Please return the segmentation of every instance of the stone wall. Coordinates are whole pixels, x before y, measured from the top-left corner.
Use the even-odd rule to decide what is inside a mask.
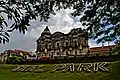
[[[88,39],[86,37],[87,33],[86,35],[85,31],[80,28],[75,29],[71,30],[68,34],[65,34],[61,32],[56,32],[52,34],[51,34],[49,29],[48,28],[47,26],[45,29],[39,38],[38,37],[37,44],[37,49],[36,53],[37,53],[41,56],[49,56],[53,55],[51,56],[68,55],[86,55],[88,51],[89,47],[87,41],[88,43]]]

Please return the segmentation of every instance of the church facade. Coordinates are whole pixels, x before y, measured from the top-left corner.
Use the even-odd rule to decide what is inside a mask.
[[[47,25],[46,27],[39,38],[38,38],[36,42],[37,42],[37,48],[36,52],[38,55],[39,56],[46,56],[50,57],[63,56],[83,56],[87,55],[89,49],[88,42],[88,38],[87,33],[86,31],[81,29],[81,28],[72,29],[68,34],[65,34],[61,32],[56,32],[52,34],[49,29]]]

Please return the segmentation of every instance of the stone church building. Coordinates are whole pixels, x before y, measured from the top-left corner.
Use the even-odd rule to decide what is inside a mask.
[[[68,34],[65,34],[61,32],[56,32],[52,34],[49,29],[47,25],[46,27],[43,32],[42,32],[40,37],[38,38],[36,42],[37,42],[37,48],[36,52],[38,55],[39,56],[55,57],[58,56],[83,56],[87,55],[89,49],[88,42],[88,38],[87,33],[86,31],[81,29],[81,28],[72,29]]]

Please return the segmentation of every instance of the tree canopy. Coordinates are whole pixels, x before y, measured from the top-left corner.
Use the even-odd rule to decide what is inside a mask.
[[[120,40],[120,1],[118,0],[89,0],[88,4],[90,5],[87,6],[87,10],[84,12],[84,16],[83,16],[80,21],[84,24],[82,25],[88,26],[88,31],[90,31],[90,38],[96,39],[97,38],[97,43],[108,41],[115,41]],[[98,38],[99,36],[103,35],[101,38]]]
[[[56,10],[71,8],[75,10],[71,15],[75,17],[78,16],[79,16],[83,13],[82,17],[80,20],[80,21],[83,25],[88,27],[87,29],[89,33],[89,38],[96,39],[97,39],[97,43],[108,41],[115,41],[115,42],[120,40],[120,1],[118,0],[0,0],[0,38],[0,42],[2,43],[9,42],[9,36],[8,32],[11,32],[15,30],[18,30],[23,33],[27,30],[27,26],[30,26],[29,21],[35,19],[38,17],[39,17],[40,21],[46,21],[50,18],[50,14],[56,15],[55,14],[55,12],[54,7],[58,8]],[[8,25],[7,20],[12,20],[13,22],[13,24],[12,25]],[[9,30],[4,31],[5,26],[8,27]],[[8,16],[6,20],[4,16]],[[106,27],[109,26],[111,27]],[[101,36],[103,37],[100,37]]]
[[[78,7],[82,9],[82,1],[80,0],[79,1],[75,0],[0,0],[0,43],[2,43],[9,42],[9,38],[7,37],[10,37],[8,33],[9,32],[11,32],[15,30],[19,30],[20,33],[25,33],[26,29],[27,31],[27,26],[30,26],[29,21],[35,19],[35,21],[38,16],[41,22],[42,21],[46,21],[50,18],[50,14],[56,15],[55,14],[55,12],[54,7],[58,8],[55,10],[59,10],[63,8],[65,9],[67,8],[71,8],[71,6],[74,6],[74,10],[75,9]],[[7,21],[12,19],[13,23],[12,25],[8,25]],[[5,26],[8,27],[9,30],[4,30]],[[7,19],[4,17],[7,16]]]

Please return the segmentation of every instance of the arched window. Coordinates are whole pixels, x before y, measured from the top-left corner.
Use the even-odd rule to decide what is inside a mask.
[[[75,39],[75,45],[77,45],[77,41]]]
[[[68,51],[66,51],[66,55],[68,55]]]
[[[66,48],[68,46],[68,42],[66,42]]]
[[[77,45],[77,41],[75,40],[74,42],[75,46],[74,44],[75,48]]]
[[[47,46],[49,45],[45,44],[45,48],[47,48]]]
[[[77,55],[77,51],[75,51],[75,55]]]
[[[59,43],[57,43],[57,48],[59,48]]]
[[[51,45],[49,45],[49,49],[51,49]]]
[[[57,55],[59,55],[59,52],[57,52]]]

